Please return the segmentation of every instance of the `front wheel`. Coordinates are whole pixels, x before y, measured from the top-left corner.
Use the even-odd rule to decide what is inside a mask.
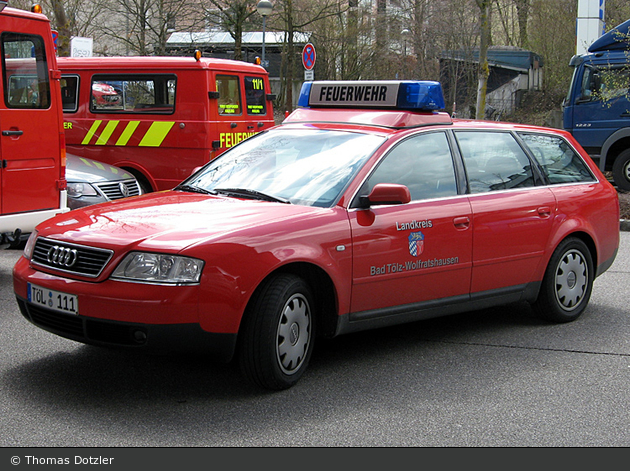
[[[619,189],[627,191],[630,191],[630,149],[626,149],[618,155],[614,162],[613,167],[613,178],[614,182]]]
[[[552,256],[546,271],[538,298],[534,304],[534,308],[540,317],[553,322],[569,322],[578,318],[585,309],[590,299],[594,277],[592,257],[586,244],[577,238],[567,238],[557,247]]]
[[[287,274],[279,274],[266,281],[260,288],[254,297],[246,313],[239,350],[239,361],[242,372],[252,383],[265,388],[275,390],[287,389],[297,383],[307,367],[313,348],[315,333],[315,325],[313,311],[313,297],[309,286],[298,276]]]

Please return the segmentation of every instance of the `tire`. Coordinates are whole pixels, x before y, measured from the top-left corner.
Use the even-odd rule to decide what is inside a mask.
[[[140,172],[134,169],[128,168],[123,169],[127,171],[133,175],[136,179],[140,187],[142,194],[153,192],[153,189],[147,178]]]
[[[255,295],[246,312],[239,348],[239,360],[241,371],[248,380],[258,386],[273,390],[284,390],[296,384],[306,369],[312,353],[315,336],[314,302],[310,288],[300,277],[288,274],[281,274],[272,277],[261,286]]]
[[[618,155],[614,162],[613,167],[613,179],[616,186],[620,189],[626,191],[630,191],[630,149],[626,149]]]
[[[576,238],[568,238],[561,242],[554,252],[545,273],[539,295],[533,306],[535,310],[540,317],[549,321],[560,323],[574,321],[581,315],[586,308],[590,299],[594,278],[594,271],[591,253],[585,243]]]

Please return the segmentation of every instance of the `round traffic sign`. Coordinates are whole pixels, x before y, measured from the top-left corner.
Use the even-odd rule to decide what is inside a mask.
[[[315,48],[312,43],[307,43],[304,47],[302,53],[302,60],[305,70],[312,70],[314,66],[316,58]]]

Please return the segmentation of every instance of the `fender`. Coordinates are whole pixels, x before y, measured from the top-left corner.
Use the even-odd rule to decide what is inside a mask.
[[[334,303],[337,313],[348,312],[350,300],[350,275],[343,272],[351,267],[342,267],[348,262],[340,262],[324,254],[316,247],[301,246],[287,248],[284,255],[277,250],[268,253],[268,260],[277,262],[258,272],[255,266],[244,266],[245,271],[250,274],[241,271],[227,272],[223,267],[208,267],[208,275],[213,279],[208,285],[214,287],[214,291],[206,289],[200,292],[201,299],[208,298],[216,302],[224,298],[224,294],[237,292],[241,293],[240,300],[236,303],[232,297],[223,299],[220,319],[216,317],[216,313],[208,312],[201,308],[199,312],[199,323],[203,330],[214,332],[238,332],[246,308],[258,288],[266,278],[277,272],[291,271],[293,266],[300,266],[307,269],[309,265],[312,271],[316,271],[329,280],[334,292]],[[255,275],[252,270],[256,271]]]
[[[609,136],[606,140],[602,146],[600,153],[599,163],[599,167],[602,172],[605,170],[606,162],[608,159],[608,153],[611,147],[620,140],[626,138],[630,138],[630,126],[623,128],[619,129]]]
[[[147,181],[151,187],[152,191],[156,191],[157,185],[156,181],[153,178],[147,169],[141,166],[134,162],[130,161],[121,161],[119,167],[129,171],[137,177],[136,173],[140,173]]]
[[[285,215],[263,225],[252,226],[248,231],[241,230],[234,232],[228,229],[223,233],[217,233],[214,241],[205,240],[182,250],[180,254],[199,258],[207,261],[203,276],[208,278],[201,284],[200,305],[204,305],[204,300],[212,300],[213,306],[220,305],[221,315],[200,309],[199,322],[202,328],[207,331],[236,333],[247,305],[262,282],[275,272],[290,271],[300,274],[312,273],[316,279],[325,280],[331,286],[335,313],[348,312],[350,304],[352,260],[352,249],[349,223],[342,209],[323,210],[302,211],[291,207],[285,207]],[[292,241],[292,237],[304,222],[319,216],[319,233],[307,230],[308,225],[304,226],[303,237]],[[261,233],[275,234],[274,238],[254,250],[251,245],[253,240],[260,237]],[[334,234],[335,243],[330,245],[331,238],[323,234]],[[220,319],[229,319],[228,323]]]
[[[568,237],[575,235],[576,237],[585,236],[592,241],[597,241],[596,233],[587,219],[582,218],[578,219],[574,218],[570,219],[565,219],[558,221],[559,217],[556,217],[556,222],[549,239],[549,243],[545,251],[546,255],[540,262],[532,278],[534,280],[542,280],[545,274],[548,265],[553,253],[561,242]],[[599,253],[593,253],[593,260],[595,264],[598,262]]]

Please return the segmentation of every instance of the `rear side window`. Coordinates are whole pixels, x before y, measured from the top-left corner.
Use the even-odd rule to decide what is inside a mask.
[[[38,109],[50,108],[50,85],[44,43],[41,36],[5,32],[0,37],[2,51],[4,94],[5,105],[9,108]]]
[[[240,89],[238,76],[224,75],[216,75],[216,86],[219,93],[218,104],[218,110],[220,115],[238,115],[242,114],[241,104]]]
[[[512,134],[504,132],[470,131],[457,131],[455,133],[464,161],[468,178],[470,193],[477,193],[535,186],[530,160],[525,152],[516,141]]]
[[[117,112],[149,114],[170,114],[174,113],[177,82],[176,76],[171,74],[126,74],[122,75],[106,74],[95,74],[91,81],[91,100],[90,107],[91,111],[96,113]]]
[[[581,158],[564,139],[554,136],[537,134],[521,133],[520,136],[529,148],[541,167],[548,180],[552,184],[595,181],[594,177],[588,168],[586,164]]]
[[[245,77],[245,88],[247,112],[248,115],[266,115],[266,98],[263,79],[259,77]]]

